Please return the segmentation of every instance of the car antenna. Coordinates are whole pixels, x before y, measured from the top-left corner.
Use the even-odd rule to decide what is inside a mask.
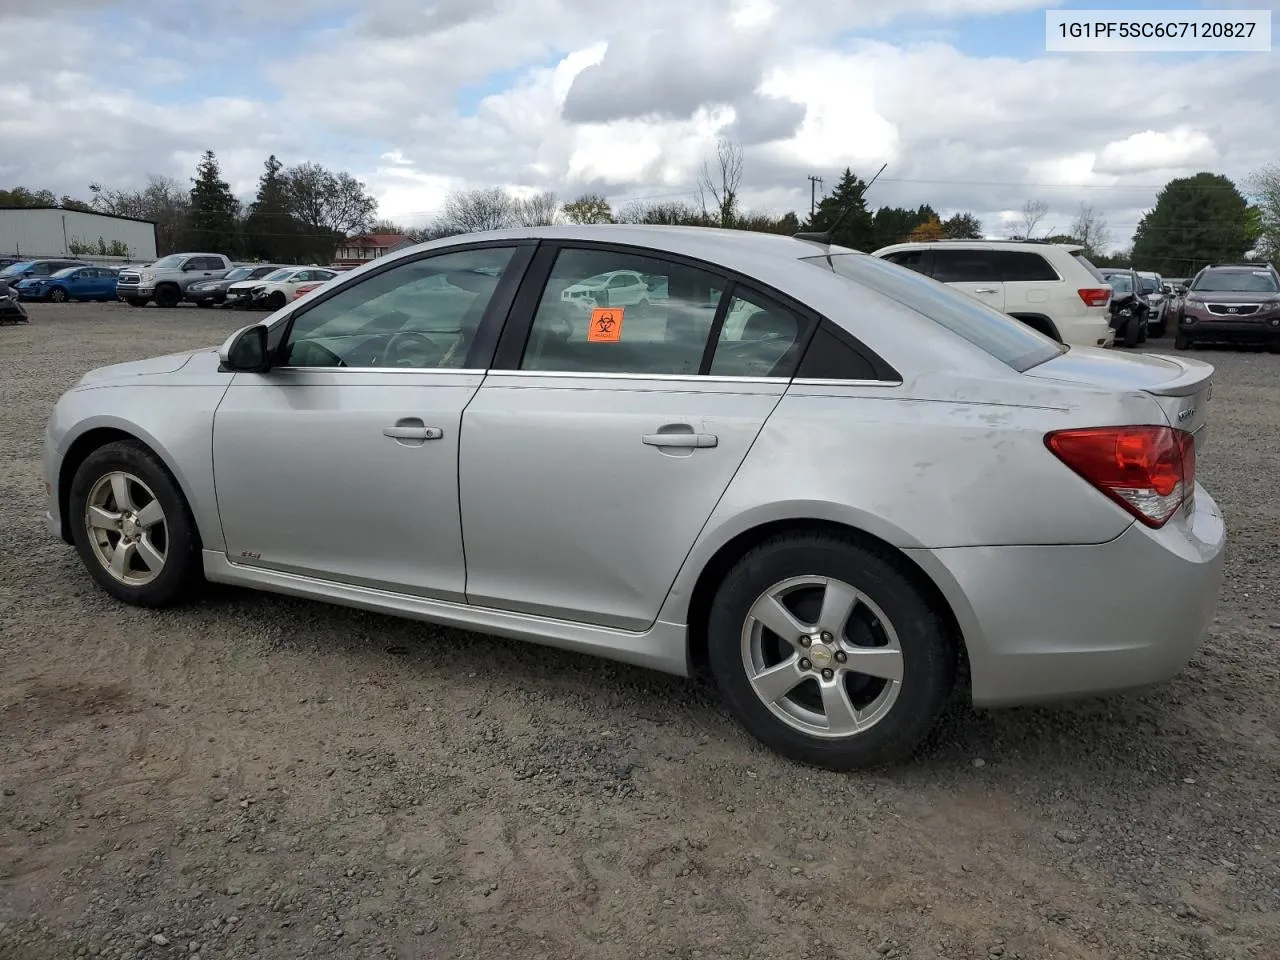
[[[793,234],[793,238],[817,243],[827,246],[832,244],[834,231],[839,227],[853,208],[853,202],[849,202],[841,209],[833,223],[822,231],[806,232],[800,232]],[[887,161],[859,193],[857,199],[861,199],[887,166]]]

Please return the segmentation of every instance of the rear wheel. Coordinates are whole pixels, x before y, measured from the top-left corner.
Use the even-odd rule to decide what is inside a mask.
[[[1136,316],[1131,316],[1125,323],[1123,337],[1124,346],[1132,348],[1137,345],[1140,325],[1140,319]]]
[[[886,553],[840,537],[817,533],[786,535],[767,541],[737,562],[717,591],[708,628],[710,664],[719,689],[736,718],[761,742],[793,760],[839,770],[875,767],[905,761],[931,730],[954,684],[956,665],[955,645],[930,603]]]
[[[193,518],[181,490],[157,457],[135,441],[120,441],[105,445],[89,455],[77,470],[70,489],[68,518],[75,546],[91,576],[106,592],[127,603],[148,607],[166,606],[180,599],[200,574],[198,537]]]

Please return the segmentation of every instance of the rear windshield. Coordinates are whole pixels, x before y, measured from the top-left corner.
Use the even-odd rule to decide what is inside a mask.
[[[904,305],[925,316],[1019,372],[1026,370],[1061,354],[1066,347],[1020,322],[953,288],[917,272],[865,254],[850,253],[804,258],[800,261],[826,269]]]

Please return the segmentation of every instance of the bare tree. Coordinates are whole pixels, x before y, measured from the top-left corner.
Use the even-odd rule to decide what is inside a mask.
[[[632,201],[618,211],[615,222],[632,224],[684,225],[707,226],[713,225],[708,215],[691,204],[681,201],[676,201],[650,204],[642,201]]]
[[[377,209],[377,201],[366,193],[365,185],[346,171],[335,173],[315,163],[305,162],[283,172],[286,193],[293,213],[300,221],[317,233],[328,231],[341,235],[366,229],[373,220]]]
[[[709,206],[714,206],[719,225],[725,227],[731,227],[737,213],[738,190],[743,174],[743,151],[741,145],[726,138],[720,138],[717,143],[715,164],[705,160],[698,181],[698,193],[704,213]]]
[[[531,197],[514,200],[512,206],[512,216],[517,225],[527,227],[553,225],[561,222],[561,207],[555,192],[545,191]]]
[[[1049,209],[1047,203],[1037,200],[1029,200],[1022,206],[1020,218],[1015,223],[1019,236],[1025,239],[1032,239],[1034,231],[1047,214]]]
[[[1082,202],[1077,216],[1071,229],[1071,236],[1084,246],[1087,256],[1093,256],[1104,253],[1111,242],[1110,230],[1105,217],[1091,206]]]
[[[187,225],[187,217],[190,204],[189,191],[173,178],[150,175],[146,187],[136,192],[105,187],[95,182],[89,188],[93,196],[91,206],[102,213],[153,221],[155,225],[157,254],[161,256],[181,249]]]
[[[610,205],[604,196],[596,193],[587,193],[564,205],[563,214],[572,222],[578,224],[596,224],[613,222],[614,216]]]
[[[1280,163],[1265,166],[1251,174],[1247,182],[1257,213],[1258,249],[1263,255],[1274,262],[1280,263]]]
[[[513,198],[499,186],[468,191],[455,191],[446,198],[444,210],[440,218],[440,227],[455,233],[469,233],[506,228],[516,224]]]

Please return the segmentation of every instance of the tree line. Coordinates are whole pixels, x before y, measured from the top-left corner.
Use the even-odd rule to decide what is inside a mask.
[[[782,234],[830,230],[835,243],[868,252],[901,241],[984,238],[983,224],[971,211],[944,217],[927,202],[915,208],[883,206],[872,210],[865,201],[868,184],[848,167],[808,216],[744,209],[739,198],[745,165],[741,145],[722,138],[700,171],[690,199],[628,202],[615,209],[604,195],[589,192],[563,204],[551,190],[520,197],[500,187],[455,191],[447,196],[440,213],[425,226],[410,228],[376,218],[377,202],[355,176],[308,162],[286,167],[274,154],[266,159],[253,202],[243,205],[223,178],[213,150],[203,153],[188,189],[172,178],[152,175],[141,190],[121,190],[90,184],[90,201],[20,187],[0,191],[0,206],[52,206],[139,218],[155,222],[158,254],[187,250],[208,250],[246,259],[297,263],[330,262],[342,238],[358,232],[396,233],[420,240],[509,227],[573,223],[665,224],[736,229]],[[1116,252],[1107,220],[1093,205],[1081,202],[1069,228],[1055,233],[1041,228],[1051,209],[1043,200],[1027,200],[1005,234],[1010,238],[1078,243],[1099,266],[1132,266],[1170,276],[1190,276],[1207,263],[1238,261],[1253,252],[1280,265],[1280,163],[1251,175],[1246,196],[1227,176],[1206,172],[1168,181],[1137,226],[1129,248]]]

